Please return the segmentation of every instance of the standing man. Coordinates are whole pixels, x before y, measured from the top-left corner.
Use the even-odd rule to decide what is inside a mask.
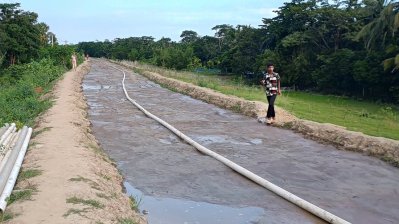
[[[74,71],[76,71],[77,65],[77,57],[75,53],[73,53],[71,57],[72,63],[72,67]]]
[[[266,96],[268,101],[269,106],[268,107],[267,114],[266,118],[267,118],[266,122],[267,124],[271,124],[275,122],[275,116],[274,103],[278,94],[279,95],[281,94],[280,89],[280,78],[279,74],[274,72],[274,65],[270,62],[267,66],[267,70],[261,82],[265,87]]]

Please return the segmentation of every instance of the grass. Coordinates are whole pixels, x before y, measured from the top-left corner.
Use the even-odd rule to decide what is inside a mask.
[[[142,197],[129,196],[130,201],[130,205],[131,209],[137,212],[139,212],[139,207],[142,202]]]
[[[37,186],[32,184],[28,183],[29,184],[22,189],[17,188],[19,187],[14,188],[14,189],[11,194],[6,200],[7,200],[7,204],[9,205],[17,201],[20,201],[31,200],[32,196],[36,191],[37,193]],[[20,182],[23,180],[26,180],[35,176],[41,175],[41,171],[35,170],[36,169],[31,169],[29,170],[21,171],[18,177],[17,181]]]
[[[38,176],[42,174],[42,171],[37,169],[22,169],[19,174],[18,177],[17,182],[20,182],[34,177]]]
[[[109,163],[116,167],[116,163],[107,155],[101,147],[95,144],[91,143],[90,142],[87,146],[86,144],[86,148],[93,150],[95,153],[97,155],[104,161]]]
[[[118,222],[118,224],[137,224],[137,222],[130,218],[122,218],[124,219],[119,219]]]
[[[34,189],[24,189],[22,190],[14,190],[8,198],[7,200],[7,204],[10,205],[15,202],[18,201],[32,200],[30,199],[35,191]]]
[[[32,196],[37,190],[36,186],[30,184],[23,189],[19,189],[15,188],[7,199],[7,204],[10,205],[18,201],[20,201],[31,200]],[[17,183],[21,182],[40,175],[42,174],[42,171],[37,169],[21,169],[17,179]],[[17,214],[9,213],[5,212],[7,213],[2,213],[0,216],[0,223],[3,222],[7,221],[14,218]]]
[[[31,138],[34,138],[39,135],[43,133],[52,129],[52,127],[46,127],[40,130],[36,131],[33,132]]]
[[[101,193],[96,193],[96,196],[100,198],[109,199],[112,197],[105,195],[107,194]]]
[[[15,65],[1,71],[0,78],[0,124],[7,122],[15,122],[19,128],[23,124],[33,126],[35,118],[40,114],[49,108],[53,103],[49,100],[43,100],[40,98],[50,91],[57,80],[66,70],[60,66],[55,66],[53,61],[48,59],[44,59],[37,62],[33,61],[26,64]]]
[[[88,183],[86,182],[93,182],[93,181],[87,178],[80,176],[77,177],[68,179],[70,180],[68,181],[76,182],[80,182],[80,181]]]
[[[102,175],[100,176],[106,180],[111,181],[112,178],[107,175]]]
[[[72,214],[76,214],[81,216],[83,217],[87,217],[83,214],[86,213],[92,208],[88,208],[78,209],[72,208],[68,210],[63,216],[63,217],[67,217]]]
[[[76,204],[80,204],[89,206],[95,208],[100,209],[104,208],[104,205],[97,201],[93,199],[85,199],[79,198],[75,196],[70,198],[69,197],[66,201],[67,203]]]
[[[349,130],[361,132],[368,135],[383,137],[399,140],[399,110],[397,105],[381,104],[364,101],[360,101],[346,97],[328,95],[324,95],[313,93],[294,91],[296,92],[284,92],[276,99],[276,104],[299,118],[324,123],[329,123],[345,127]],[[261,101],[266,102],[266,98],[263,89],[259,86],[253,86],[245,85],[241,78],[237,78],[222,76],[195,73],[191,72],[169,70],[150,65],[136,64],[139,68],[134,70],[139,73],[149,71],[158,73],[166,77],[172,78],[215,90],[224,94],[237,96],[249,100]]]
[[[0,223],[6,222],[12,219],[17,216],[19,215],[17,214],[6,212],[4,213],[1,213],[0,216]]]
[[[91,188],[98,190],[101,190],[99,184],[94,181],[84,177],[80,176],[77,177],[68,179],[70,180],[68,181],[77,182],[84,182],[89,184]]]

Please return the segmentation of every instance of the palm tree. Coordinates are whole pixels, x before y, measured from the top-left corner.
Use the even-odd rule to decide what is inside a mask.
[[[357,40],[358,39],[364,38],[366,49],[370,50],[378,44],[382,39],[381,45],[385,47],[385,43],[387,35],[394,35],[399,26],[399,16],[398,11],[399,7],[399,3],[395,2],[391,0],[390,1],[384,0],[378,0],[373,6],[371,10],[378,11],[374,13],[378,16],[371,21],[371,22],[364,26],[357,36]]]
[[[371,16],[376,18],[371,20],[368,24],[364,26],[358,34],[356,38],[364,40],[366,49],[370,51],[375,48],[385,48],[387,45],[386,38],[393,37],[389,39],[394,41],[396,32],[399,27],[399,3],[395,1],[391,0],[376,0],[369,3],[373,3],[370,8]],[[399,54],[391,58],[385,59],[383,62],[385,71],[386,70],[393,68],[393,71],[399,69]],[[390,49],[385,49],[388,51]]]

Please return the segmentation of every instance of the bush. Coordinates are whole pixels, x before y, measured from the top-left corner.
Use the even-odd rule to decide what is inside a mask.
[[[76,52],[76,48],[74,46],[64,45],[55,45],[54,47],[50,47],[42,48],[40,51],[40,58],[43,58],[52,59],[55,65],[60,65],[68,69],[72,69],[71,57],[74,52]],[[81,53],[77,53],[78,59],[78,64],[82,63],[84,59],[84,57]]]
[[[62,75],[65,70],[60,66],[55,66],[54,60],[44,59],[38,62],[33,62],[26,64],[12,66],[5,70],[0,78],[0,88],[2,89],[0,93],[0,124],[8,122],[22,123],[25,124],[32,125],[34,118],[42,112],[46,110],[52,104],[47,100],[40,99],[42,95],[50,91],[55,80]]]

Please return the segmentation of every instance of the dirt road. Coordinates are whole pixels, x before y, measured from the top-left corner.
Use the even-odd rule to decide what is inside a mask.
[[[34,137],[23,165],[23,170],[27,171],[33,169],[41,171],[41,175],[19,182],[14,190],[19,191],[26,189],[33,189],[33,195],[30,200],[16,202],[7,207],[7,212],[15,215],[10,223],[97,223],[118,223],[122,220],[130,220],[143,221],[131,210],[129,200],[122,190],[121,184],[122,178],[111,162],[98,146],[96,141],[90,133],[89,123],[86,117],[86,106],[81,89],[81,80],[91,67],[86,63],[79,67],[76,72],[72,71],[66,73],[56,86],[53,93],[55,98],[54,106],[38,119],[37,125],[34,129]]]
[[[146,117],[128,102],[124,97],[121,85],[122,73],[110,67],[111,63],[104,61],[95,61],[83,84],[84,92],[89,104],[89,118],[93,125],[93,132],[103,147],[116,162],[127,179],[126,185],[132,194],[144,194],[141,209],[149,210],[149,223],[224,223],[218,221],[221,216],[226,223],[320,223],[321,221],[266,190],[257,186],[214,160],[197,152],[154,121]],[[254,119],[243,116],[165,89],[132,72],[127,72],[127,89],[131,97],[151,112],[162,118],[200,143],[293,193],[353,223],[397,223],[399,219],[399,194],[397,189],[399,185],[399,173],[397,168],[387,165],[378,159],[351,152],[338,150],[333,147],[316,143],[290,131],[261,125]]]

